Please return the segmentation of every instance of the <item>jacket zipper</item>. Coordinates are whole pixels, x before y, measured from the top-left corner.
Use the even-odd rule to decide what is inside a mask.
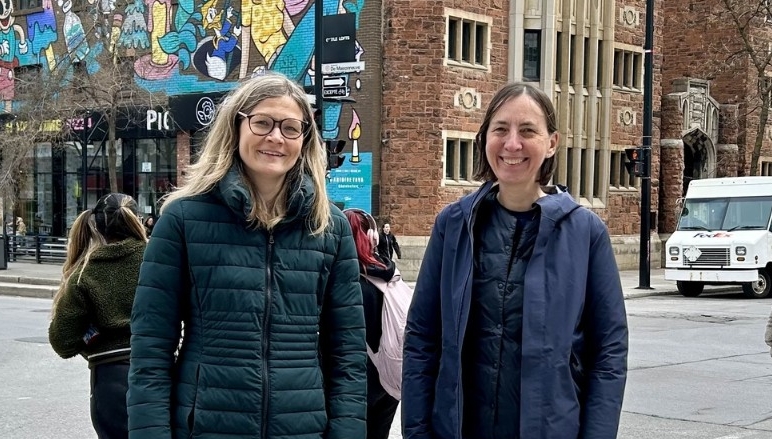
[[[267,439],[267,434],[268,412],[270,392],[270,383],[268,357],[270,345],[270,338],[271,312],[272,296],[271,292],[272,284],[272,269],[271,271],[273,246],[274,243],[273,232],[269,232],[266,266],[266,284],[265,305],[262,346],[263,362],[263,381],[262,418],[262,430],[261,439]]]
[[[490,191],[492,187],[484,194],[474,203],[469,217],[468,232],[470,239],[470,245],[472,253],[472,264],[468,273],[467,274],[464,285],[466,286],[469,282],[474,269],[474,225],[477,215],[477,211],[482,200]],[[463,407],[463,387],[460,382],[456,389],[457,397],[457,401],[459,401],[459,417],[457,430],[458,438],[462,437]],[[460,323],[463,305],[459,307],[459,312],[457,316],[456,326],[461,332]],[[464,337],[462,337],[458,340],[459,344],[459,353],[463,350]],[[459,374],[460,375],[464,372],[460,369]]]

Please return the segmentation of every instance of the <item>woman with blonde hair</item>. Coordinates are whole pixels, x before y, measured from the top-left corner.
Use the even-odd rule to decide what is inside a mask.
[[[146,251],[132,316],[132,357],[129,381],[128,404],[131,438],[186,438],[194,436],[241,438],[361,438],[365,436],[366,390],[366,347],[357,255],[349,224],[341,212],[329,202],[325,190],[326,157],[303,89],[283,76],[272,74],[244,81],[220,104],[197,163],[189,167],[187,183],[166,199]]]
[[[63,271],[63,281],[53,300],[52,320],[49,329],[49,338],[52,348],[64,359],[80,354],[87,359],[91,373],[91,413],[92,423],[100,439],[128,438],[126,399],[130,344],[130,316],[141,262],[147,239],[138,214],[137,204],[130,196],[118,193],[111,193],[99,199],[94,208],[81,212],[71,228]]]

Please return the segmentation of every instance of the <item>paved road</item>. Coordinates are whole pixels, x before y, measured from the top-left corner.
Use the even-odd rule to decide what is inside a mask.
[[[772,300],[746,300],[739,294],[715,294],[693,299],[676,296],[662,296],[631,299],[626,302],[631,330],[630,371],[619,439],[772,439],[772,359],[763,341],[764,326],[772,304]],[[45,340],[50,300],[7,297],[0,297],[0,439],[96,439],[90,425],[88,410],[88,370],[83,359],[61,360],[52,351]],[[391,438],[399,438],[397,421],[392,431]]]

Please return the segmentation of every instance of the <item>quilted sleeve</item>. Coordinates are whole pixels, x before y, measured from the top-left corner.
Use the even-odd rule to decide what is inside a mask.
[[[159,219],[144,254],[131,319],[131,357],[127,398],[129,439],[171,439],[171,403],[172,379],[171,374],[174,361],[174,353],[179,343],[181,332],[181,315],[180,306],[183,295],[188,294],[186,287],[187,269],[182,212],[182,203],[178,201],[169,205]]]
[[[365,326],[356,249],[349,224],[340,213],[333,216],[336,230],[341,236],[332,267],[322,307],[320,338],[328,417],[328,424],[324,439],[341,439],[362,438],[366,437],[366,361]]]

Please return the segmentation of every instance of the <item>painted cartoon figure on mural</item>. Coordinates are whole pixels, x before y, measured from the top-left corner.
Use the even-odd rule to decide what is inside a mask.
[[[297,14],[307,5],[308,0],[297,0],[287,5],[284,0],[241,0],[243,34],[242,32],[242,45],[240,78],[246,77],[250,61],[250,52],[253,45],[264,60],[264,65],[270,68],[279,52],[287,41],[287,36],[292,34],[295,27],[292,21],[289,6]]]
[[[203,20],[203,27],[205,31],[212,31],[214,35],[203,40],[199,44],[194,57],[194,65],[202,73],[212,78],[223,81],[234,68],[240,54],[237,47],[238,37],[242,31],[240,26],[234,26],[234,22],[239,23],[239,17],[230,4],[230,0],[226,1],[223,9],[218,9],[218,0],[208,0],[201,5],[201,13]],[[226,14],[223,19],[223,10]]]
[[[72,0],[57,0],[57,4],[62,8],[62,11],[65,15],[63,30],[68,55],[72,64],[81,61],[86,57],[90,49],[81,20],[72,10]]]
[[[90,14],[94,22],[95,35],[98,40],[104,37],[109,37],[112,31],[109,18],[110,14],[115,10],[115,6],[116,0],[88,0],[88,3],[93,6],[90,9]]]
[[[15,17],[12,15],[14,7],[12,0],[0,0],[0,60],[7,62],[12,62],[16,57],[16,53],[17,47],[20,54],[26,54],[28,50],[27,42],[24,34],[23,29],[20,25],[14,23]]]
[[[133,2],[128,2],[125,8],[122,20],[120,36],[117,43],[118,47],[128,49],[127,53],[139,49],[146,49],[150,47],[147,24],[145,17],[145,5],[143,0],[133,0]]]
[[[53,44],[58,38],[56,17],[53,7],[52,0],[43,0],[41,4],[42,10],[38,12],[31,13],[26,16],[27,26],[28,45],[32,56],[43,56],[50,72],[56,67],[56,60],[54,52]]]

